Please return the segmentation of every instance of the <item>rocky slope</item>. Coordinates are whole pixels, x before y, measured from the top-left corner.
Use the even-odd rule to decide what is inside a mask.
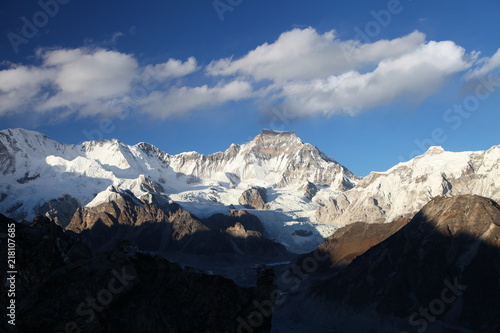
[[[247,208],[253,209],[257,209],[261,210],[269,207],[266,205],[267,199],[267,191],[263,188],[258,187],[254,187],[244,191],[240,197],[238,203],[243,206]]]
[[[440,332],[497,332],[500,328],[500,308],[498,304],[500,293],[500,206],[490,199],[472,195],[463,195],[449,198],[437,197],[422,208],[407,225],[381,243],[372,247],[345,267],[332,270],[330,278],[315,279],[313,272],[307,286],[289,297],[287,302],[275,312],[273,332],[326,332],[325,328],[338,332],[366,331],[375,332],[412,332],[417,331]],[[289,330],[285,318],[295,317],[295,328]]]
[[[268,304],[273,287],[267,273],[259,279],[258,287],[242,288],[222,277],[190,272],[167,260],[140,253],[125,252],[119,248],[93,256],[84,245],[46,218],[39,217],[31,224],[24,223],[16,225],[18,275],[16,281],[16,332],[200,332],[236,332],[239,326],[244,324],[252,313],[258,313],[258,306],[272,307],[272,303]],[[262,319],[260,327],[253,332],[270,332],[271,312]],[[7,305],[7,289],[2,283],[0,303],[4,309]],[[0,214],[0,233],[4,234],[9,219]],[[12,327],[3,320],[0,331],[10,332]],[[5,239],[0,239],[2,257],[6,257]],[[2,281],[6,272],[5,261],[2,261]],[[63,260],[67,254],[69,259]]]
[[[328,272],[332,268],[345,266],[351,263],[353,259],[361,255],[374,246],[380,243],[390,237],[408,223],[410,219],[406,218],[401,218],[389,223],[372,223],[356,222],[343,227],[336,230],[334,234],[328,238],[315,250],[328,255],[328,259],[323,262],[323,269]],[[312,254],[307,254],[300,258],[299,261],[306,257]]]
[[[315,214],[318,221],[340,225],[356,222],[380,223],[389,222],[401,216],[411,216],[415,213],[434,197],[441,196],[448,197],[463,194],[475,194],[500,200],[500,146],[496,146],[486,151],[468,152],[446,152],[440,147],[432,147],[424,154],[404,163],[399,164],[385,172],[373,172],[361,180],[355,188],[329,198],[325,205],[319,208]]]
[[[198,254],[209,255],[220,254],[274,258],[289,254],[283,246],[264,237],[262,224],[257,217],[246,212],[234,211],[228,216],[219,214],[207,219],[209,226],[205,225],[200,219],[183,209],[178,204],[166,200],[160,196],[146,196],[141,199],[135,197],[131,192],[109,187],[110,194],[103,196],[107,199],[94,205],[78,208],[66,230],[80,235],[90,246],[94,251],[103,251],[110,250],[118,240],[126,240],[139,249],[164,254],[172,252],[188,254]]]

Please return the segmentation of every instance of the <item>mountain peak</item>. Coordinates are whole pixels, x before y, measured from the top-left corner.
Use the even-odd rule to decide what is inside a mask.
[[[13,138],[23,138],[22,142],[27,140],[25,139],[35,139],[33,138],[42,139],[50,139],[50,138],[43,134],[39,132],[20,128],[7,128],[9,129],[0,130],[0,133]]]
[[[296,132],[294,131],[282,131],[270,129],[262,129],[258,136],[275,136],[279,135],[292,136],[296,136]]]
[[[425,154],[428,155],[441,154],[439,153],[445,152],[444,148],[440,146],[432,146],[430,147],[429,147]]]
[[[254,143],[280,143],[284,142],[303,143],[296,135],[295,131],[280,131],[269,129],[264,129],[251,141]]]
[[[485,240],[493,235],[492,231],[494,227],[500,227],[500,208],[496,202],[488,198],[476,195],[467,194],[450,197],[440,196],[436,197],[423,207],[419,214],[415,217],[420,222],[423,220],[427,221],[437,229],[442,231],[443,234],[448,234],[457,235],[461,233],[467,234]],[[448,213],[453,211],[453,214]]]

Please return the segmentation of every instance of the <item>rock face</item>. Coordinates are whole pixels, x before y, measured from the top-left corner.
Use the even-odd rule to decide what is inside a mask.
[[[360,331],[371,328],[371,332],[429,331],[436,332],[461,331],[465,330],[495,332],[500,329],[500,308],[497,303],[500,296],[500,206],[490,199],[472,195],[464,195],[449,198],[437,197],[425,206],[410,222],[380,244],[375,245],[344,268],[336,270],[332,277],[302,291],[302,295],[308,295],[307,308],[300,305],[305,300],[299,296],[277,311],[282,313],[275,320],[284,319],[291,309],[302,316],[296,322],[310,323],[312,316],[321,321],[314,324],[323,327],[330,327],[337,332],[350,332],[354,329]],[[312,313],[322,308],[328,310],[321,313]]]
[[[352,262],[355,258],[361,255],[374,246],[385,240],[401,229],[405,225],[409,222],[409,219],[401,218],[389,223],[376,223],[372,224],[360,222],[352,223],[337,230],[333,235],[329,237],[316,249],[322,253],[328,254],[330,260],[324,262],[329,268],[346,266]]]
[[[307,199],[311,200],[317,193],[318,192],[318,188],[312,183],[308,181],[307,183],[299,188],[299,190],[304,191],[304,195]]]
[[[249,230],[251,231],[247,231],[243,225],[241,223],[237,222],[235,225],[228,228],[224,231],[233,237],[242,238],[247,239],[245,238],[252,237],[261,237],[261,234],[255,231]]]
[[[73,217],[73,216],[80,206],[79,202],[74,198],[69,195],[64,195],[63,197],[56,199],[52,199],[42,205],[38,208],[35,209],[38,213],[48,217],[63,228],[66,228]]]
[[[112,249],[118,240],[127,240],[140,249],[158,253],[180,253],[198,255],[235,254],[246,256],[254,256],[279,257],[289,254],[283,246],[268,239],[263,234],[264,230],[261,222],[257,217],[245,211],[232,211],[229,215],[217,214],[205,220],[207,225],[177,204],[162,201],[162,196],[156,199],[157,204],[152,204],[154,197],[146,196],[141,200],[128,191],[122,191],[110,186],[110,194],[106,196],[106,200],[90,207],[80,207],[74,215],[66,230],[78,234],[97,252],[108,251]]]
[[[441,147],[432,147],[423,155],[404,163],[399,164],[385,172],[374,172],[365,177],[353,189],[331,197],[326,204],[317,210],[316,217],[318,221],[339,225],[343,225],[354,222],[381,223],[391,221],[401,216],[412,216],[434,197],[441,196],[449,197],[464,194],[474,194],[489,197],[495,200],[500,200],[500,146],[496,146],[486,151],[453,153],[444,151]]]
[[[32,224],[16,224],[18,271],[16,282],[16,331],[23,332],[180,332],[236,332],[252,313],[259,313],[255,305],[264,304],[269,307],[273,287],[272,282],[262,283],[252,288],[242,288],[225,278],[186,271],[168,260],[139,253],[135,254],[126,253],[118,249],[92,256],[88,251],[85,256],[75,257],[65,262],[60,255],[67,245],[80,243],[65,233],[48,219],[40,217]],[[267,314],[254,332],[270,332],[271,313]],[[2,282],[0,304],[4,309],[9,299],[6,294],[7,290]],[[0,233],[5,233],[9,220],[0,214]],[[6,241],[0,238],[1,254],[5,257]],[[10,326],[3,320],[0,330],[8,332]],[[1,276],[5,281],[6,264],[3,260]]]
[[[261,210],[266,209],[267,193],[266,189],[259,187],[256,187],[245,190],[239,198],[239,204],[244,206],[246,208],[253,209],[257,209]]]
[[[251,230],[256,231],[262,234],[265,232],[262,223],[258,217],[252,214],[245,210],[238,210],[232,209],[228,215],[222,214],[215,214],[209,217],[202,220],[203,223],[211,229],[216,231],[225,230],[228,228],[233,227],[238,223],[242,225],[246,230]]]
[[[119,238],[133,240],[142,248],[146,250],[165,251],[172,248],[180,249],[191,242],[191,237],[196,233],[210,230],[189,213],[176,204],[168,204],[158,207],[141,201],[131,193],[111,187],[109,191],[113,193],[108,196],[108,200],[95,206],[78,208],[66,230],[81,234],[91,243],[93,248],[99,251],[111,249]]]

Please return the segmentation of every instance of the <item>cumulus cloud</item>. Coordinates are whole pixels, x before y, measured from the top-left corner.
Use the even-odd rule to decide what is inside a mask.
[[[0,116],[7,114],[14,113],[19,110],[25,111],[37,102],[43,102],[45,95],[43,91],[44,86],[50,85],[53,82],[56,72],[50,69],[42,69],[34,67],[22,66],[19,66],[0,71]]]
[[[185,114],[190,111],[217,106],[230,101],[235,101],[251,97],[253,93],[252,86],[249,82],[237,80],[228,83],[219,85],[211,88],[206,85],[198,87],[187,87],[173,88],[167,93],[156,91],[152,93],[142,102],[144,111],[156,118],[160,118],[164,119],[173,116]]]
[[[38,65],[25,66],[9,64],[10,68],[0,71],[0,115],[31,111],[56,115],[60,118],[72,114],[81,116],[108,115],[120,115],[123,110],[119,105],[162,119],[183,115],[192,111],[221,106],[228,102],[251,98],[264,105],[287,107],[288,112],[301,117],[338,114],[354,114],[399,100],[421,100],[435,93],[455,74],[469,70],[465,77],[471,78],[486,74],[500,67],[500,49],[490,58],[478,59],[478,52],[467,53],[463,48],[451,41],[428,41],[423,33],[416,31],[402,37],[365,43],[353,40],[341,40],[335,31],[320,33],[312,28],[297,28],[280,35],[276,41],[258,46],[237,59],[230,57],[211,61],[196,78],[196,84],[188,85],[191,74],[202,68],[194,57],[182,60],[172,58],[163,63],[140,65],[134,55],[103,49],[78,48],[74,49],[43,50],[38,53]]]
[[[94,52],[90,52],[80,49],[62,50],[52,51],[45,54],[44,67],[54,69],[56,73],[54,83],[57,92],[38,107],[41,110],[48,110],[65,106],[84,105],[100,100],[105,100],[120,96],[127,93],[131,88],[131,84],[136,74],[137,66],[137,62],[131,55],[123,54],[114,51],[98,50]]]
[[[379,106],[402,98],[415,99],[422,99],[436,92],[445,82],[450,75],[466,70],[471,65],[464,60],[465,50],[450,42],[430,42],[420,46],[412,52],[396,58],[382,61],[378,65],[373,71],[362,73],[355,71],[351,71],[338,75],[332,75],[327,78],[304,81],[293,81],[285,84],[281,94],[284,98],[284,104],[290,112],[302,116],[321,114],[328,115],[338,113],[345,113],[354,114],[363,110]]]
[[[228,58],[212,61],[207,68],[207,73],[211,75],[233,75],[238,74],[251,75],[255,80],[269,79],[277,81],[320,78],[342,73],[365,66],[375,64],[382,60],[403,55],[413,50],[425,41],[425,35],[419,32],[414,32],[406,36],[390,40],[382,40],[369,44],[361,44],[356,41],[342,41],[337,38],[334,30],[320,35],[312,28],[296,29],[282,34],[275,42],[270,44],[266,43],[249,52],[242,58],[235,60]]]
[[[270,98],[281,101],[288,111],[298,116],[313,116],[317,114],[329,115],[339,113],[354,114],[364,110],[405,98],[413,100],[425,98],[438,91],[451,75],[468,69],[472,65],[463,48],[450,41],[437,42],[427,41],[424,34],[417,31],[402,37],[390,40],[382,40],[364,44],[351,40],[343,41],[338,39],[334,31],[320,34],[313,28],[291,30],[282,34],[274,43],[261,45],[239,59],[226,58],[214,61],[207,67],[207,74],[214,76],[244,75],[258,81],[266,79],[272,81]]]
[[[491,58],[486,57],[479,60],[477,65],[482,66],[471,71],[466,75],[466,79],[472,79],[480,77],[490,73],[495,70],[499,68],[500,68],[500,47]]]
[[[196,59],[192,56],[185,61],[170,59],[164,63],[157,64],[140,67],[133,55],[102,49],[77,48],[73,49],[41,50],[37,53],[41,64],[37,66],[17,66],[10,63],[10,68],[0,71],[0,116],[24,112],[52,113],[54,118],[60,119],[72,114],[76,114],[80,116],[109,115],[120,115],[120,108],[115,107],[119,103],[132,105],[137,103],[134,89],[141,90],[142,99],[161,87],[157,83],[188,75],[198,69]]]
[[[160,80],[176,78],[188,75],[199,69],[197,65],[196,59],[193,57],[189,57],[185,62],[175,59],[170,59],[164,63],[153,65],[147,65],[145,68],[145,73],[150,73]]]

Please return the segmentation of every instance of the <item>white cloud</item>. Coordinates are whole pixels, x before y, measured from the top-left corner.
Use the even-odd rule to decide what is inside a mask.
[[[156,91],[150,94],[146,99],[141,102],[143,106],[143,111],[157,118],[163,119],[188,113],[193,110],[197,110],[220,105],[230,101],[235,101],[251,97],[253,95],[252,86],[249,82],[237,80],[226,84],[213,87],[209,87],[205,85],[198,87],[187,87],[173,88],[167,93]]]
[[[58,92],[39,106],[39,110],[47,110],[65,106],[80,105],[85,105],[100,100],[104,100],[123,95],[130,91],[132,82],[136,75],[136,71],[138,66],[136,60],[130,55],[100,49],[92,52],[80,49],[72,50],[59,50],[46,53],[44,64],[47,67],[54,67],[57,73],[54,82]]]
[[[301,116],[320,114],[329,115],[339,113],[345,113],[354,114],[363,110],[379,106],[402,98],[415,99],[425,98],[434,93],[441,87],[450,75],[466,70],[471,65],[464,60],[465,50],[451,42],[430,42],[420,46],[412,52],[399,57],[381,61],[373,71],[365,73],[351,71],[338,75],[332,75],[327,78],[302,81],[287,82],[283,87],[281,97],[284,97],[284,104],[289,112]]]
[[[482,66],[471,71],[466,75],[466,79],[472,79],[480,77],[490,73],[496,69],[500,68],[500,47],[491,58],[483,58],[478,61],[478,65]]]
[[[406,36],[391,40],[382,40],[369,44],[361,44],[355,41],[342,41],[337,38],[334,31],[327,32],[321,35],[313,28],[297,29],[283,33],[273,44],[266,43],[249,52],[243,57],[237,60],[233,60],[229,58],[213,61],[207,68],[207,73],[211,75],[231,75],[240,74],[249,75],[257,80],[268,79],[276,81],[321,78],[336,74],[341,74],[363,66],[376,64],[382,60],[399,56],[412,51],[425,41],[425,35],[419,32],[414,32]]]
[[[364,44],[351,40],[343,41],[338,38],[333,30],[320,35],[314,28],[292,30],[284,33],[274,42],[270,44],[266,43],[249,52],[239,59],[234,60],[230,58],[213,61],[207,68],[207,74],[214,76],[244,75],[258,81],[265,79],[272,81],[270,96],[271,100],[282,100],[285,107],[296,115],[305,116],[320,114],[329,115],[339,113],[354,114],[364,110],[393,102],[402,99],[419,100],[437,92],[451,75],[468,69],[472,64],[464,49],[450,41],[439,42],[427,41],[424,34],[417,31],[402,37],[390,40],[382,40]]]
[[[121,32],[117,32],[112,35],[110,43],[113,44],[115,44],[119,38],[120,38],[124,36],[125,36],[125,34]]]
[[[19,110],[24,111],[29,111],[36,101],[43,101],[43,92],[42,90],[45,85],[50,85],[55,76],[55,72],[50,69],[42,69],[34,67],[20,66],[0,71],[0,116],[13,113]]]
[[[185,62],[175,59],[170,59],[166,62],[161,64],[139,67],[137,60],[131,55],[103,49],[95,49],[78,48],[74,49],[40,50],[37,54],[42,63],[37,66],[13,66],[8,69],[0,70],[0,116],[11,114],[30,112],[51,113],[54,119],[61,119],[71,114],[82,116],[104,115],[108,116],[119,115],[121,111],[116,105],[124,101],[128,106],[137,105],[136,94],[144,98],[156,90],[161,88],[158,83],[187,75],[198,69],[196,58],[190,57]],[[224,92],[233,86],[229,85],[218,94],[214,93],[220,88],[209,89],[207,95],[217,99],[217,104],[222,100]],[[163,95],[167,93],[158,91],[156,94]],[[214,103],[205,99],[209,105]]]
[[[24,86],[31,86],[35,87],[52,78],[53,74],[51,71],[42,70],[35,67],[20,66],[0,71],[0,92],[8,92],[22,88]]]
[[[75,49],[43,50],[38,53],[40,64],[36,66],[16,66],[0,71],[0,116],[31,111],[50,114],[55,118],[75,114],[80,116],[119,115],[122,110],[117,105],[135,106],[134,110],[162,119],[222,105],[226,102],[252,98],[271,105],[280,103],[297,116],[331,115],[341,113],[353,114],[399,100],[420,100],[437,92],[451,76],[475,66],[466,76],[475,77],[490,72],[500,67],[500,49],[491,57],[477,61],[477,52],[466,53],[464,49],[451,41],[427,41],[424,34],[417,31],[398,38],[363,44],[352,40],[340,40],[334,30],[321,34],[311,27],[284,32],[274,43],[265,43],[248,52],[239,59],[226,58],[212,61],[205,69],[205,82],[178,87],[188,81],[188,76],[201,68],[194,56],[185,60],[171,59],[163,63],[140,66],[133,55],[102,49],[79,48]]]
[[[145,67],[145,73],[153,75],[156,79],[162,80],[176,78],[188,75],[199,69],[197,65],[196,59],[194,57],[190,57],[183,63],[182,61],[175,59],[169,59],[167,62],[155,65],[149,65]]]

